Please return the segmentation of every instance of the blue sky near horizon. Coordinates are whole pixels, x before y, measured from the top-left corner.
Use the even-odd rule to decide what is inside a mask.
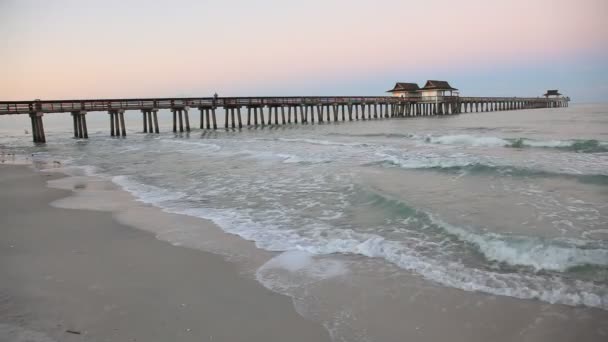
[[[381,95],[397,81],[424,83],[428,79],[446,79],[465,96],[540,96],[547,88],[557,88],[577,102],[606,102],[608,92],[608,0],[518,0],[506,1],[462,0],[458,2],[439,0],[431,2],[388,0],[310,0],[306,2],[269,0],[252,1],[236,0],[214,1],[177,0],[173,1],[61,0],[0,0],[0,37],[7,42],[0,47],[0,100],[44,98],[190,96],[204,96],[217,92],[221,95]]]

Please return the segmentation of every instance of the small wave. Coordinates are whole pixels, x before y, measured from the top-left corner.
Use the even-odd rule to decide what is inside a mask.
[[[321,158],[303,158],[295,155],[287,154],[277,154],[278,157],[284,158],[282,162],[286,164],[294,163],[295,164],[312,164],[327,163],[331,161]]]
[[[369,146],[369,144],[361,143],[351,143],[331,141],[314,139],[296,138],[279,138],[275,140],[286,142],[291,142],[304,143],[316,145],[323,145],[330,146],[328,145],[339,146],[358,146],[365,147]]]
[[[441,169],[450,170],[458,169],[478,165],[484,165],[466,157],[460,158],[444,158],[433,156],[425,156],[415,155],[410,158],[402,158],[388,153],[380,152],[376,152],[375,155],[381,159],[364,165],[368,166],[381,165],[394,166],[409,169],[431,169],[435,168],[441,170]]]
[[[444,136],[439,136],[435,137],[431,136],[425,138],[426,142],[434,144],[459,145],[464,145],[478,147],[495,147],[508,146],[510,143],[506,140],[501,138],[495,137],[480,137],[468,135],[448,135]]]
[[[357,138],[364,137],[370,137],[375,138],[373,137],[384,138],[403,138],[405,139],[418,138],[418,135],[406,133],[378,133],[356,134],[334,133],[330,133],[327,135],[338,136],[353,137]]]
[[[455,145],[459,145],[477,147],[501,147],[524,148],[552,148],[583,153],[593,153],[608,152],[608,142],[604,142],[592,139],[588,140],[581,140],[577,139],[569,140],[537,140],[525,138],[506,138],[487,136],[477,136],[463,134],[459,135],[428,136],[424,138],[425,142],[433,144]]]
[[[232,154],[247,159],[253,159],[263,161],[279,161],[285,164],[300,164],[304,165],[328,163],[330,160],[321,158],[313,157],[307,157],[299,156],[294,154],[282,153],[278,153],[267,151],[262,151],[245,150]]]
[[[64,159],[60,159],[58,162],[64,167],[61,167],[57,170],[69,176],[79,176],[98,177],[102,176],[98,167],[91,165],[76,165],[73,159],[68,158]],[[49,163],[50,167],[42,170],[50,170],[57,169]]]
[[[488,136],[478,136],[465,134],[443,135],[435,136],[431,135],[423,136],[406,133],[385,133],[353,134],[331,133],[328,135],[352,137],[358,138],[365,137],[395,138],[406,139],[410,139],[432,144],[449,145],[456,145],[476,147],[501,147],[524,148],[552,148],[583,153],[595,153],[608,152],[608,142],[591,139],[550,140],[537,140],[526,138],[511,138]]]
[[[197,141],[186,141],[174,139],[162,139],[161,142],[164,143],[182,145],[194,147],[201,148],[206,151],[212,151],[210,152],[222,150],[221,149],[219,145],[211,143],[205,143]]]
[[[377,161],[365,164],[363,166],[379,166],[398,167],[406,169],[424,169],[457,174],[497,174],[518,177],[557,177],[573,179],[582,183],[601,185],[608,185],[608,175],[602,174],[582,174],[576,173],[548,171],[537,169],[504,165],[496,165],[486,162],[477,161],[466,157],[460,158],[449,158],[416,156],[412,158],[402,158],[386,153],[375,153],[382,159]]]
[[[518,139],[510,139],[510,144],[506,145],[507,147],[520,148],[532,147],[547,148],[553,148],[584,153],[597,153],[608,152],[608,142],[602,142],[594,139],[588,140],[557,140],[543,141],[522,138]]]
[[[125,190],[133,195],[141,202],[154,205],[160,205],[164,202],[169,201],[174,201],[182,198],[186,196],[184,193],[165,189],[150,185],[147,185],[136,181],[130,176],[121,175],[112,177],[112,182],[118,185]]]
[[[482,253],[487,260],[502,263],[513,266],[530,266],[536,271],[546,270],[564,272],[575,267],[587,265],[600,266],[604,267],[608,266],[608,249],[598,247],[588,241],[563,240],[549,240],[535,237],[521,236],[510,236],[493,233],[482,234],[473,232],[463,228],[451,225],[431,216],[432,221],[448,233],[467,243],[474,245],[478,251]]]
[[[397,199],[388,197],[375,191],[365,191],[363,197],[370,200],[369,204],[386,212],[388,217],[405,217],[408,225],[413,221],[418,222],[417,226],[421,226],[426,239],[442,240],[446,237],[452,237],[460,241],[458,245],[468,248],[472,247],[478,252],[482,254],[487,261],[502,263],[512,266],[527,266],[532,268],[537,272],[542,270],[564,272],[575,267],[587,265],[608,267],[608,245],[600,241],[568,239],[545,239],[538,237],[509,235],[494,233],[484,233],[449,224],[432,215],[409,206]]]

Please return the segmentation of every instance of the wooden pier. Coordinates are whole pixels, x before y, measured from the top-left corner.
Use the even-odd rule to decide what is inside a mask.
[[[0,115],[28,114],[31,118],[33,141],[37,143],[46,143],[43,122],[43,115],[53,113],[72,113],[74,128],[74,137],[80,139],[88,139],[86,117],[89,112],[107,112],[110,118],[110,136],[126,137],[125,117],[126,112],[141,112],[143,124],[143,132],[156,134],[160,132],[157,114],[159,109],[169,109],[173,115],[173,132],[189,132],[191,128],[189,114],[194,108],[200,112],[200,129],[218,129],[216,110],[223,107],[225,113],[224,122],[224,129],[241,129],[245,127],[252,127],[301,123],[306,124],[346,121],[443,115],[453,115],[463,113],[519,110],[523,109],[568,107],[569,97],[532,97],[528,98],[512,97],[481,97],[437,96],[399,97],[392,96],[372,97],[330,97],[217,97],[181,98],[115,99],[0,101]],[[245,109],[247,114],[246,121],[243,116]]]

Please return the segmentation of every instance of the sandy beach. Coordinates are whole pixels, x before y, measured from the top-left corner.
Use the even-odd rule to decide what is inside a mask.
[[[445,288],[410,275],[399,275],[398,269],[377,260],[373,268],[362,267],[348,256],[310,257],[287,253],[279,254],[261,250],[252,243],[232,234],[227,234],[210,221],[186,215],[172,214],[136,200],[131,194],[102,178],[73,174],[69,177],[53,170],[37,171],[26,165],[1,165],[0,172],[2,214],[0,254],[0,341],[20,342],[89,341],[330,341],[330,334],[337,341],[433,341],[449,339],[453,341],[570,341],[577,338],[587,341],[601,341],[607,335],[605,311],[550,304]],[[314,278],[319,271],[323,278]]]
[[[63,341],[329,341],[328,333],[321,325],[308,321],[296,313],[290,298],[271,292],[252,279],[242,276],[236,266],[217,255],[186,248],[179,248],[157,239],[151,234],[121,224],[108,212],[54,208],[49,203],[70,195],[71,191],[47,188],[46,181],[63,177],[56,173],[36,172],[25,166],[4,166],[0,167],[0,208],[1,212],[0,249],[0,341],[40,342]]]

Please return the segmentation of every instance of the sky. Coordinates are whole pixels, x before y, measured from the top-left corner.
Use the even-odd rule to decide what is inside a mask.
[[[209,96],[216,92],[221,96],[358,95],[382,95],[398,81],[423,83],[428,79],[448,80],[464,96],[537,96],[556,88],[577,102],[608,102],[608,0],[431,0],[349,0],[249,0],[174,0],[170,1],[102,0],[0,0],[0,100]]]

